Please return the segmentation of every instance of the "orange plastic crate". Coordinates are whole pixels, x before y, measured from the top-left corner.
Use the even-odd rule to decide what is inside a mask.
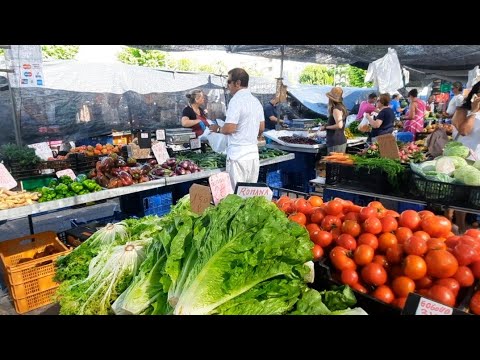
[[[11,296],[14,300],[18,299],[22,299],[31,295],[59,286],[59,284],[53,280],[54,274],[50,274],[50,275],[42,277],[23,283],[16,285],[10,285],[9,288]]]
[[[55,273],[55,261],[58,257],[71,252],[57,237],[55,232],[48,232],[44,232],[6,241],[0,243],[0,257],[2,269],[4,273],[5,279],[9,286],[24,284],[33,280],[52,275]],[[57,252],[51,255],[35,259],[33,257],[36,253],[44,251],[48,245],[53,245]],[[31,258],[33,259],[19,264],[20,259]]]
[[[14,305],[17,313],[22,314],[38,308],[49,304],[53,302],[53,297],[55,293],[58,286],[54,286],[56,287],[50,289],[33,294],[21,299],[14,299]]]

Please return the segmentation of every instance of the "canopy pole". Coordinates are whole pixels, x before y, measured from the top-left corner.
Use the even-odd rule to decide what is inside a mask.
[[[10,94],[10,100],[12,115],[12,120],[14,128],[15,137],[16,143],[19,147],[20,146],[22,145],[21,134],[21,130],[16,109],[16,105],[13,91],[9,75],[10,73],[14,73],[14,71],[10,69],[0,69],[0,72],[4,72],[7,73],[7,77],[6,75],[8,90]]]
[[[280,73],[280,79],[283,79],[283,69],[284,57],[284,53],[285,45],[281,45],[281,56]]]

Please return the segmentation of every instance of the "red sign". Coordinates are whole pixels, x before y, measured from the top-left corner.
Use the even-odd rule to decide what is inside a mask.
[[[432,300],[421,297],[416,311],[414,315],[452,315],[453,311],[452,308],[434,301]]]
[[[23,64],[23,68],[26,69],[30,69],[33,67],[29,64]]]

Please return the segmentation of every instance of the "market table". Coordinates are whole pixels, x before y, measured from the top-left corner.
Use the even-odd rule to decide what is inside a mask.
[[[164,178],[143,183],[112,189],[107,189],[92,193],[56,200],[19,207],[0,211],[0,221],[5,220],[11,220],[27,216],[29,220],[30,231],[33,235],[33,228],[32,215],[38,214],[46,212],[83,204],[91,202],[103,200],[153,189],[170,185],[173,185],[209,177],[211,175],[225,171],[225,167],[202,171],[197,173],[179,176]],[[281,156],[260,160],[260,166],[264,166],[295,159],[294,153]]]

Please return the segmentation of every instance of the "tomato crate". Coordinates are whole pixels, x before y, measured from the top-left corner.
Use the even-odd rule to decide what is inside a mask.
[[[55,232],[44,232],[6,241],[0,242],[0,263],[5,283],[8,285],[10,293],[15,302],[20,301],[23,303],[15,304],[18,312],[25,312],[44,305],[46,300],[42,293],[47,293],[52,289],[58,287],[57,283],[52,280],[55,274],[55,262],[58,257],[68,254],[70,251],[56,236]],[[48,246],[52,254],[37,258],[35,258],[36,254],[46,251]]]
[[[95,169],[97,161],[99,161],[100,157],[101,156],[86,156],[85,154],[77,153],[76,153],[74,158],[75,160],[74,170],[76,174],[84,173],[88,173],[90,170]]]
[[[377,299],[370,295],[362,293],[352,288],[355,294],[357,301],[356,307],[360,307],[370,315],[400,315],[401,309],[392,306]],[[321,291],[331,287],[333,285],[343,285],[340,281],[336,280],[332,275],[330,264],[328,259],[324,258],[314,262],[315,279],[311,287],[316,290]]]

